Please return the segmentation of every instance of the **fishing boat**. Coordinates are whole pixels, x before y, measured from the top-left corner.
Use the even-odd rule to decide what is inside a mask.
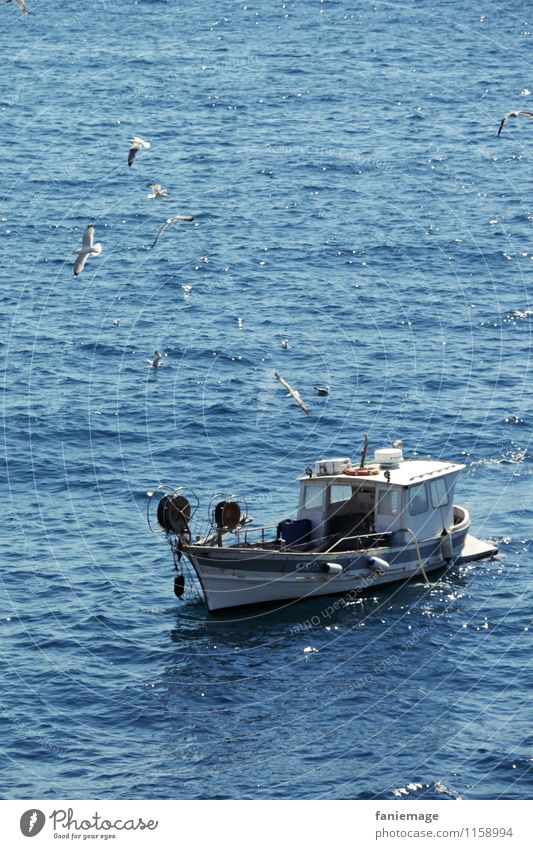
[[[199,502],[193,491],[161,485],[150,496],[147,515],[151,529],[156,530],[150,506],[155,502],[157,521],[171,547],[176,571],[174,590],[179,598],[185,588],[184,562],[192,564],[210,612],[241,606],[347,593],[357,594],[390,583],[416,578],[428,582],[427,573],[447,566],[495,556],[497,548],[469,534],[470,518],[467,508],[453,504],[456,481],[465,465],[436,459],[405,459],[401,445],[376,450],[373,462],[366,463],[368,443],[366,436],[359,465],[354,465],[349,457],[320,459],[299,478],[299,500],[295,518],[287,518],[270,525],[254,525],[243,500],[235,496],[213,495],[205,524],[193,525]]]

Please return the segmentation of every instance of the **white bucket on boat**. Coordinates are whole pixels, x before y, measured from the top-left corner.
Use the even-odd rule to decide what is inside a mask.
[[[379,449],[375,451],[375,461],[380,464],[381,467],[386,468],[396,468],[403,460],[403,453],[401,448],[387,448],[385,449]]]

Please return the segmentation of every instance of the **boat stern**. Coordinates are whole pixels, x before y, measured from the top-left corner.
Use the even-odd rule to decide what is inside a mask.
[[[466,534],[462,548],[459,554],[456,558],[456,563],[461,564],[496,556],[498,553],[498,548],[492,544],[479,539],[470,534]]]

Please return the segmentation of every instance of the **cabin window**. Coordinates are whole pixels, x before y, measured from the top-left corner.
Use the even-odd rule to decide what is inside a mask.
[[[316,509],[322,507],[323,493],[323,486],[306,486],[304,493],[304,509]]]
[[[443,478],[437,478],[437,479],[430,481],[430,485],[432,506],[435,508],[446,506],[449,502],[449,496],[445,479]]]
[[[410,515],[416,515],[427,512],[428,507],[428,497],[425,483],[420,483],[410,488],[409,493],[409,511]]]
[[[345,485],[333,484],[330,488],[330,504],[333,504],[349,500],[352,496],[352,487]]]
[[[394,515],[399,512],[400,504],[400,491],[397,489],[390,489],[380,492],[378,504],[378,514]]]

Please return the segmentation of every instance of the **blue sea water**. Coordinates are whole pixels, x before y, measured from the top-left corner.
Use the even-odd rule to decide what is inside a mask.
[[[519,799],[533,796],[531,632],[532,423],[531,356],[533,249],[532,121],[510,118],[497,138],[498,122],[508,109],[533,109],[533,23],[530,3],[314,0],[205,0],[90,0],[66,4],[27,0],[27,17],[13,3],[0,8],[1,209],[0,216],[4,452],[1,593],[0,795],[5,798],[168,798]],[[146,523],[147,492],[164,481],[196,490],[205,516],[212,492],[240,492],[257,520],[276,521],[294,511],[298,475],[318,457],[357,455],[366,432],[373,450],[401,436],[408,456],[441,456],[466,464],[456,495],[471,511],[474,533],[499,544],[500,556],[434,577],[428,588],[417,581],[331,608],[331,598],[220,618],[210,616],[191,583],[182,602],[173,597],[171,552]],[[73,251],[90,221],[104,250],[73,277]],[[273,378],[276,369],[298,389],[312,410],[305,417]],[[195,223],[174,225],[148,250],[164,218],[177,212],[194,214]],[[127,168],[128,141],[136,134],[152,142]],[[168,188],[168,200],[147,200],[149,179]],[[331,396],[317,399],[311,389],[317,381],[331,385]],[[146,361],[159,348],[165,368],[151,369]]]

